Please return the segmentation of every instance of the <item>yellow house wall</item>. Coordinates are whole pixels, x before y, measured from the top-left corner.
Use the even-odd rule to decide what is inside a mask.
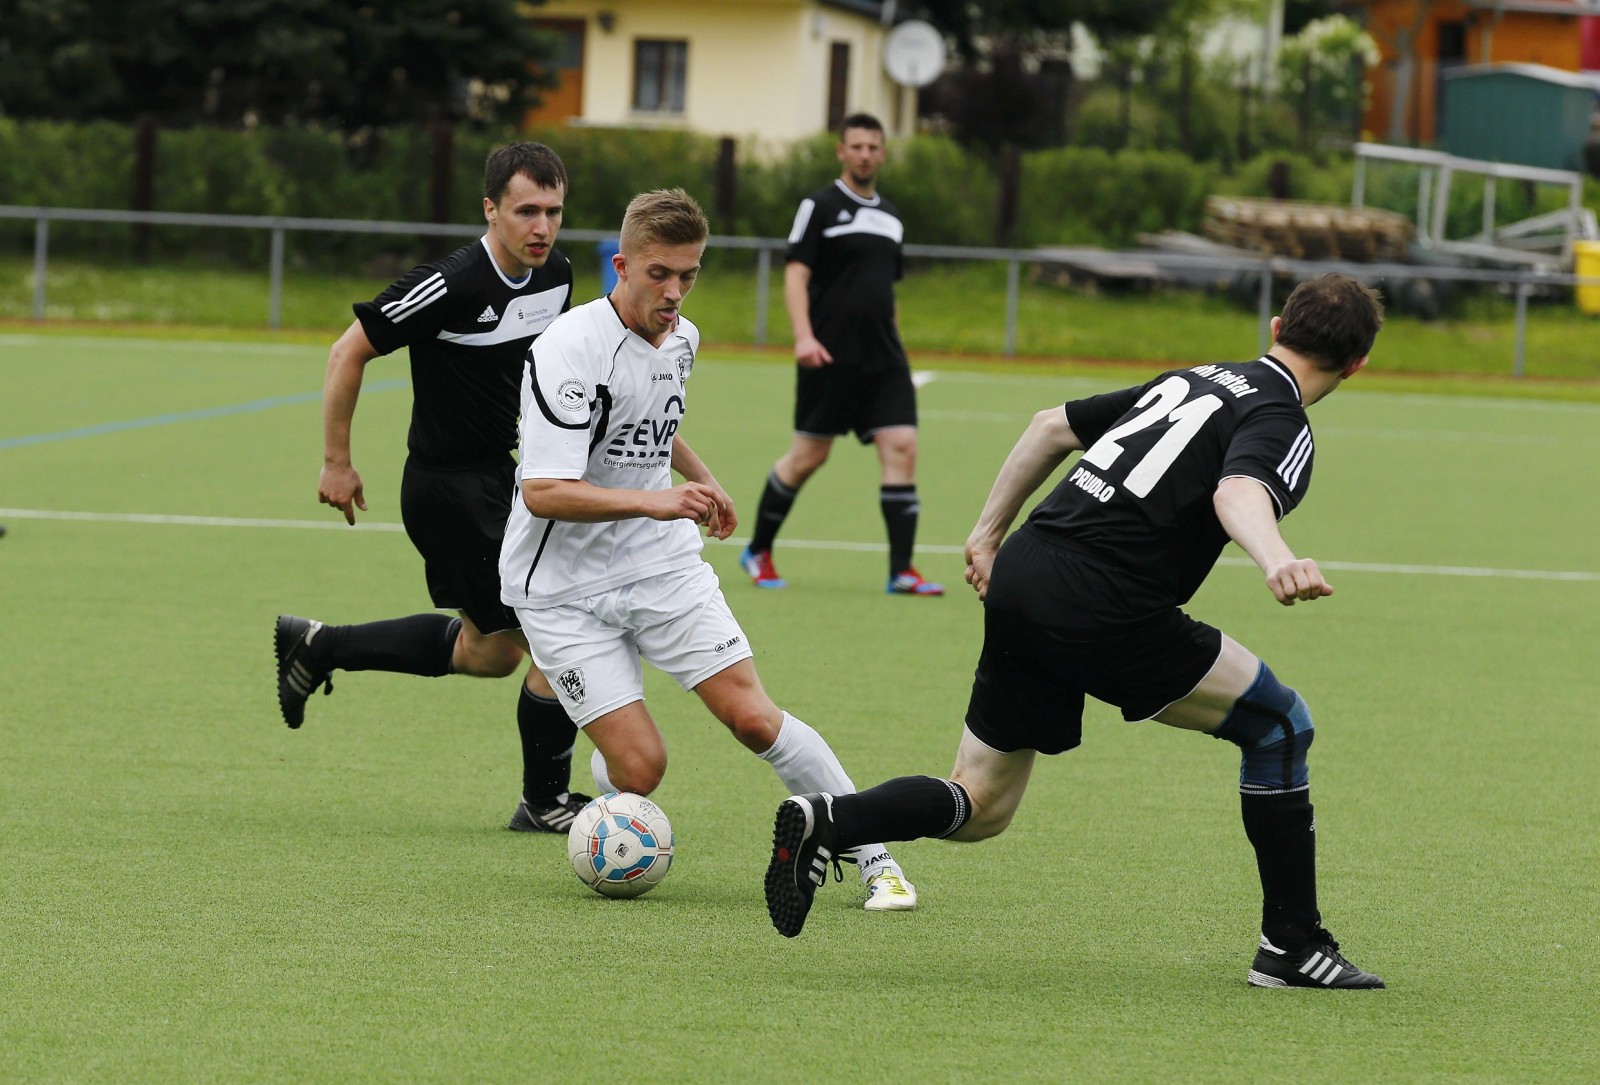
[[[529,11],[534,18],[582,18],[586,20],[582,125],[684,128],[711,134],[786,143],[825,130],[830,46],[837,40],[851,43],[851,67],[845,110],[874,112],[894,135],[913,130],[912,109],[900,109],[900,89],[883,74],[881,58],[885,28],[870,20],[816,4],[783,0],[611,0],[552,0]],[[642,38],[689,42],[684,114],[639,113],[632,109],[634,42]],[[612,13],[611,31],[601,29],[598,16],[603,11]]]

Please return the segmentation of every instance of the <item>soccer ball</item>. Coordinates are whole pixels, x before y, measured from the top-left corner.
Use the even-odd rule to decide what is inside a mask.
[[[569,830],[569,859],[579,880],[600,894],[610,897],[635,897],[649,891],[664,879],[673,860],[674,836],[669,821],[659,806],[638,794],[609,792],[590,801],[577,815]]]

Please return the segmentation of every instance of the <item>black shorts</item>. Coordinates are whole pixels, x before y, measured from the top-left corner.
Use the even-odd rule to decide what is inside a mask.
[[[484,635],[519,628],[515,612],[500,601],[499,554],[515,488],[516,462],[509,456],[502,462],[456,470],[436,470],[406,460],[401,487],[401,513],[406,532],[424,560],[428,591],[435,607],[463,612]]]
[[[1025,530],[1011,535],[997,555],[985,601],[985,637],[966,716],[967,727],[985,744],[1004,753],[1027,748],[1051,755],[1080,745],[1085,694],[1118,707],[1129,722],[1149,719],[1193,691],[1215,664],[1221,652],[1222,633],[1173,607],[1135,622],[1095,627],[1079,594],[1070,591],[1071,570],[1064,577],[1062,564],[1080,560],[1069,552],[1040,541]]]
[[[862,369],[856,366],[836,363],[816,368],[797,367],[794,431],[804,436],[827,438],[841,436],[853,430],[862,444],[870,444],[876,431],[897,426],[917,426],[915,390],[908,367]]]

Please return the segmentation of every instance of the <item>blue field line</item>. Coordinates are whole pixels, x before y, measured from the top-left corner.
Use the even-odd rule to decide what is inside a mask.
[[[68,430],[0,439],[0,450],[102,435],[110,433],[198,420],[217,418],[318,401],[323,397],[319,390],[295,395],[274,397],[242,403],[105,423]],[[409,387],[409,381],[399,378],[373,382],[362,387],[365,394]]]

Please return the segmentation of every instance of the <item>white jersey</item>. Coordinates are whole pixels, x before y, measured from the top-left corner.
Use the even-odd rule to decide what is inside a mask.
[[[552,322],[530,348],[522,377],[518,487],[500,552],[501,601],[516,608],[535,609],[556,606],[701,561],[702,540],[696,523],[688,520],[657,521],[646,516],[592,524],[535,518],[520,496],[523,478],[578,479],[599,487],[659,491],[672,487],[672,443],[686,411],[686,386],[700,342],[699,330],[683,316],[658,349],[624,325],[609,298],[604,297],[573,309]]]

